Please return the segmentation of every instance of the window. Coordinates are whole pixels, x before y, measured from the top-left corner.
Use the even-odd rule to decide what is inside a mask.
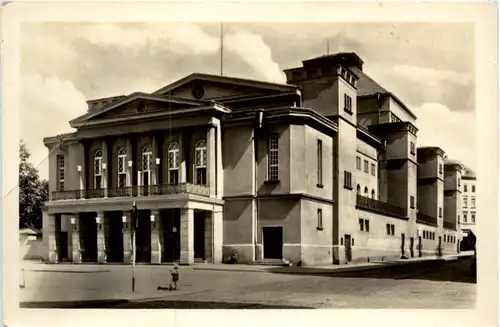
[[[472,197],[471,200],[471,208],[475,208],[476,207],[475,200],[476,200],[475,197]]]
[[[57,187],[58,191],[64,191],[65,171],[65,164],[64,157],[63,155],[59,155],[57,156],[58,174],[58,182]]]
[[[471,222],[474,223],[475,223],[475,212],[472,212],[471,215]]]
[[[395,234],[395,225],[391,225],[391,233],[393,237]]]
[[[317,157],[318,165],[317,170],[318,186],[322,187],[323,186],[322,179],[322,173],[323,161],[322,146],[322,142],[323,141],[319,140],[317,142]]]
[[[142,182],[141,180],[142,185],[148,185],[150,184],[150,180],[152,163],[152,149],[150,145],[146,145],[143,149],[142,154]]]
[[[442,209],[443,208],[439,207],[439,216],[441,219],[442,215]]]
[[[369,196],[368,192],[368,188],[366,187],[365,186],[364,192],[364,196],[367,197]]]
[[[464,212],[463,215],[463,222],[466,223],[467,223],[468,217],[466,212]]]
[[[427,238],[428,234],[427,236],[428,232],[427,231],[423,231],[423,235],[424,239],[428,239]]]
[[[472,185],[472,192],[475,193],[475,185]]]
[[[352,114],[352,98],[346,94],[344,94],[344,110],[350,114]]]
[[[440,175],[443,174],[443,165],[441,164],[439,164],[439,173]]]
[[[360,231],[364,231],[364,219],[359,219],[359,225]]]
[[[268,143],[268,180],[271,181],[278,181],[279,179],[279,171],[278,167],[279,161],[278,151],[279,147],[278,139],[278,135],[274,134],[269,136]]]
[[[370,227],[369,222],[370,221],[366,219],[365,222],[365,231],[368,232],[370,231],[369,225]]]
[[[360,192],[360,188],[361,190],[359,183],[357,186],[357,195],[361,195]]]
[[[177,185],[179,181],[179,148],[178,143],[174,142],[173,142],[169,145],[168,150],[168,183],[171,185]]]
[[[387,235],[389,235],[394,236],[395,234],[395,226],[392,224],[386,224],[386,229]]]
[[[317,212],[317,228],[318,230],[322,230],[323,228],[322,210],[323,209],[318,209]]]
[[[369,172],[369,164],[368,160],[364,160],[364,172],[367,173]]]
[[[205,140],[198,140],[195,145],[195,166],[196,184],[202,185],[206,185],[207,181],[206,171],[207,165],[207,149]]]
[[[371,195],[372,199],[375,199],[375,191],[372,189]]]
[[[358,155],[356,158],[356,168],[357,170],[361,170],[361,159]]]
[[[464,184],[464,192],[467,192],[467,184]]]
[[[371,172],[372,176],[376,176],[376,166],[373,162],[371,165]]]
[[[352,173],[347,171],[344,171],[344,188],[351,190],[352,190]]]
[[[97,150],[94,155],[94,188],[99,190],[102,186],[102,152],[101,150]]]
[[[410,208],[414,209],[415,207],[415,198],[414,196],[410,196]]]
[[[464,203],[463,207],[466,208],[468,207],[468,200],[467,196],[463,196],[463,205]]]
[[[126,183],[126,161],[127,155],[126,148],[120,148],[118,151],[118,168],[117,170],[118,174],[117,185],[120,189],[121,188],[125,187]]]
[[[460,215],[457,215],[457,223],[460,224]]]
[[[410,142],[410,153],[413,155],[415,155],[415,144],[414,142]]]
[[[460,188],[461,184],[461,180],[462,179],[458,178],[458,185]]]

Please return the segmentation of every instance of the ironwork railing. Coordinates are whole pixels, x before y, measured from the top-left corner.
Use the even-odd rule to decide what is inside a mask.
[[[126,197],[146,196],[157,195],[188,194],[203,196],[208,197],[210,193],[209,187],[204,185],[198,185],[187,183],[182,183],[175,185],[168,185],[164,184],[160,185],[136,186],[127,187],[111,188],[76,190],[56,191],[52,192],[52,201],[63,200],[67,200],[88,199],[109,197],[107,198]]]
[[[443,221],[443,227],[450,230],[456,230],[456,224],[452,223],[454,222]]]
[[[419,212],[418,214],[417,212],[417,222],[428,224],[435,226],[437,226],[437,219],[438,218],[423,214]]]
[[[364,209],[379,212],[385,214],[394,215],[399,217],[406,218],[406,209],[392,204],[380,201],[370,198],[359,195],[357,196],[356,206],[361,209]]]

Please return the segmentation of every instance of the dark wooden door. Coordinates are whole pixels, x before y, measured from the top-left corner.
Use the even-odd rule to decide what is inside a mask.
[[[283,229],[280,225],[280,227],[263,227],[263,239],[264,255],[264,259],[283,259]]]
[[[353,261],[352,260],[352,242],[351,235],[346,234],[344,237],[345,247],[345,258],[347,262]]]
[[[64,231],[63,231],[59,233],[59,253],[60,257],[59,260],[62,261],[68,261],[68,232]]]
[[[180,214],[179,210],[167,210],[167,213],[163,221],[164,235],[164,260],[162,261],[169,262],[174,262],[180,260]]]

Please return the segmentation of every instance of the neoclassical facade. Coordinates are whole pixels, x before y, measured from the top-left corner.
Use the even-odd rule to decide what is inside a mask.
[[[457,251],[459,242],[460,184],[461,166],[445,169],[444,151],[437,147],[417,148],[416,116],[396,97],[363,72],[363,61],[354,53],[340,53],[303,61],[302,67],[285,70],[288,83],[282,84],[203,74],[192,74],[150,94],[140,93],[88,101],[88,112],[69,122],[75,133],[44,138],[44,142],[49,151],[49,198],[44,215],[44,234],[49,262],[109,262],[130,263],[132,256],[132,230],[130,224],[132,204],[135,200],[139,211],[139,224],[136,234],[136,262],[160,264],[170,262],[189,264],[196,262],[220,263],[228,256],[236,252],[241,263],[288,260],[308,265],[418,256]]]

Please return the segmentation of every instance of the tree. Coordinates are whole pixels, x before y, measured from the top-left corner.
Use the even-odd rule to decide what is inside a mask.
[[[48,198],[48,182],[45,180],[40,180],[38,171],[33,164],[28,161],[31,155],[28,150],[23,140],[21,140],[20,145],[19,185],[19,228],[30,226],[37,228],[42,228],[42,208],[45,202]]]

